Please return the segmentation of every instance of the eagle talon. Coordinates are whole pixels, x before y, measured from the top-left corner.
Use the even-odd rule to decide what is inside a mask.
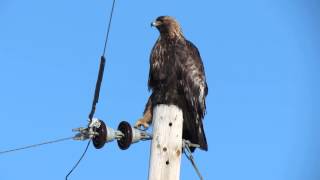
[[[150,127],[149,126],[148,122],[144,119],[139,119],[136,123],[134,127],[142,130],[146,130]]]

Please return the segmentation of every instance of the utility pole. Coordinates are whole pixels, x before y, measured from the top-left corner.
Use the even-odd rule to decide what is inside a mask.
[[[182,149],[182,138],[183,118],[183,114],[181,109],[174,105],[169,105],[161,104],[156,106],[153,110],[153,137],[151,145],[151,149],[149,169],[149,180],[180,180],[180,169]]]

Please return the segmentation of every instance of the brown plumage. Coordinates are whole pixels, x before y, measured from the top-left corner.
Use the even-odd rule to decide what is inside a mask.
[[[160,16],[151,24],[159,30],[160,35],[153,48],[150,57],[150,68],[148,86],[152,93],[149,99],[144,112],[144,117],[137,122],[136,126],[142,125],[146,127],[151,123],[153,107],[158,104],[173,104],[178,106],[183,112],[184,123],[183,124],[183,138],[191,141],[192,143],[199,144],[201,149],[207,150],[208,148],[202,121],[206,111],[206,107],[205,98],[208,92],[208,91],[203,64],[198,50],[196,46],[186,39],[184,37],[179,24],[174,18],[167,16]]]

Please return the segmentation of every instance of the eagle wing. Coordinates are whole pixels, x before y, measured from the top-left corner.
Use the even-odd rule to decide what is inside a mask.
[[[187,99],[188,104],[196,111],[196,120],[203,119],[206,112],[206,105],[205,98],[208,92],[208,87],[206,81],[205,73],[203,63],[199,52],[196,46],[191,42],[185,39],[185,43],[178,43],[178,47],[176,47],[175,52],[175,59],[179,70],[180,78],[179,83]]]
[[[155,84],[153,76],[153,71],[159,71],[158,68],[160,67],[155,65],[157,60],[159,59],[159,53],[158,53],[160,46],[159,39],[158,39],[153,47],[151,51],[150,57],[149,59],[150,61],[149,65],[150,65],[149,69],[148,86],[149,91],[153,89],[152,88],[156,85]]]

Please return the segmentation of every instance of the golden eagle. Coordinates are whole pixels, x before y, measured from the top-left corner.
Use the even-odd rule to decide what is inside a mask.
[[[147,128],[151,122],[153,108],[158,104],[170,104],[177,105],[183,112],[183,139],[189,140],[192,143],[199,144],[201,149],[206,150],[208,149],[202,120],[203,120],[206,110],[205,96],[207,96],[208,90],[203,64],[197,47],[191,42],[184,37],[179,24],[174,18],[167,16],[160,16],[150,25],[155,27],[159,30],[160,35],[153,48],[150,57],[150,68],[148,84],[149,90],[151,89],[152,93],[146,105],[143,118],[139,119],[136,123],[136,127],[143,126]]]

